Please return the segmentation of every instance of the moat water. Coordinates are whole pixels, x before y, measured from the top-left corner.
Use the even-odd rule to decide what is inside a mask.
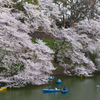
[[[0,91],[0,100],[100,100],[100,91],[97,86],[98,85],[100,85],[100,75],[96,75],[92,77],[88,78],[84,78],[83,76],[83,78],[77,77],[76,76],[72,77],[61,75],[57,75],[59,76],[55,76],[55,79],[51,81],[49,81],[49,83],[45,85],[39,85],[41,86],[34,85],[36,86],[30,85],[26,86],[26,87],[14,89],[15,88],[9,88],[5,91]],[[53,90],[55,87],[55,85],[58,89],[62,89],[65,85],[69,91],[65,94],[60,93],[62,92],[50,93],[43,93],[43,89],[47,89],[50,85]],[[60,78],[63,82],[63,83],[59,85],[56,83],[57,79],[59,79]]]

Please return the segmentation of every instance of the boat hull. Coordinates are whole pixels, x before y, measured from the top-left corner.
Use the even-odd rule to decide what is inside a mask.
[[[47,89],[43,89],[43,92],[60,92],[60,89],[55,90],[57,89],[49,89],[51,90]]]
[[[6,90],[8,88],[6,87],[2,87],[1,86],[0,91]]]
[[[61,81],[57,81],[57,84],[61,84],[63,82]]]
[[[67,93],[67,90],[61,90],[62,93]]]
[[[49,80],[54,80],[54,78],[49,78]]]

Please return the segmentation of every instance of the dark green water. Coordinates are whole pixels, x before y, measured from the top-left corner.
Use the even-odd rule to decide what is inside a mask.
[[[100,85],[100,75],[96,75],[96,76],[89,78],[82,78],[76,77],[60,76],[56,76],[56,79],[52,81],[49,82],[49,84],[39,86],[27,86],[23,88],[15,89],[7,89],[7,91],[1,91],[0,94],[0,100],[100,100],[100,90],[97,91],[97,89],[96,85]],[[57,88],[62,89],[65,85],[67,88],[67,89],[71,91],[71,93],[69,92],[66,94],[62,94],[61,92],[55,93],[43,93],[42,89],[44,89],[48,88],[49,85],[53,88],[56,86]],[[59,78],[64,82],[60,85],[59,86],[56,82],[56,81]]]

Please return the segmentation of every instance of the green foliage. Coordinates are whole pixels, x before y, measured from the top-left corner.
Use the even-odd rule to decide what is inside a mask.
[[[70,55],[68,51],[70,50],[71,52],[72,48],[72,44],[71,43],[66,41],[63,45],[63,46],[62,46],[62,44],[63,41],[61,40],[52,40],[42,39],[42,41],[46,43],[47,47],[48,45],[55,53],[58,49],[57,60],[58,60],[56,64],[53,60],[53,64],[55,68],[57,67],[58,68],[62,67],[59,65],[61,59],[63,62],[64,63],[70,64],[69,65],[73,63],[71,59],[70,60],[70,56],[68,57],[67,58],[66,53]],[[98,56],[97,53],[94,52],[93,54],[89,52],[88,53],[87,51],[85,56],[90,58],[95,65],[96,65],[96,63],[95,59],[99,57]],[[36,40],[37,39],[32,39],[31,38],[32,42],[37,43]],[[81,65],[88,67],[87,66],[87,64],[85,63],[84,63],[80,64],[81,67]],[[37,59],[37,55],[34,53],[33,55],[35,59]],[[78,63],[74,63],[73,67],[74,66],[75,66],[79,65],[79,64]],[[80,43],[84,46],[86,44],[82,43]],[[60,48],[61,47],[61,45],[62,47],[63,48]]]
[[[87,64],[85,63],[83,63],[83,66],[87,67]]]
[[[19,20],[23,23],[25,23],[25,18],[19,18]]]
[[[36,61],[37,59],[37,53],[36,55],[34,51],[33,56]]]
[[[38,0],[34,0],[34,3],[32,4],[37,5],[39,4]]]
[[[38,10],[40,13],[41,11],[39,7],[35,9]]]
[[[8,63],[9,71],[8,69],[4,67],[0,67],[0,74],[3,70],[4,71],[6,72],[5,75],[5,76],[9,75],[12,76],[18,74],[18,72],[23,70],[24,68],[24,64],[23,63],[18,61],[14,62],[12,62],[14,61],[10,62],[12,64],[9,64],[9,62]],[[2,66],[3,66],[3,65],[2,64]]]
[[[7,68],[3,67],[0,67],[0,73],[3,71],[7,71]]]
[[[12,9],[12,13],[13,12],[23,11],[26,15],[26,11],[23,5],[25,2],[30,3],[35,5],[39,5],[39,4],[38,0],[22,0],[18,2],[17,1],[19,0],[12,0],[17,3],[13,4],[13,8],[15,9]],[[21,19],[22,22],[24,22],[24,19]],[[6,4],[6,6],[7,6],[7,5]]]
[[[85,46],[85,43],[81,42],[80,42],[82,46]]]
[[[21,2],[19,2],[14,5],[12,6],[15,8],[19,10],[24,11],[25,10],[23,6],[23,3]]]
[[[53,49],[52,46],[52,45],[54,42],[54,40],[51,40],[43,39],[43,43],[44,41],[48,47],[49,46],[52,50]]]
[[[66,63],[67,63],[67,60],[70,64],[70,58],[68,57],[69,53],[68,55],[68,49],[71,49],[72,45],[71,47],[71,44],[64,39],[60,40],[61,39],[56,39],[58,40],[55,40],[52,47],[54,51],[54,62],[57,63],[61,63],[59,62]]]
[[[28,48],[24,47],[22,48],[22,52],[27,53],[28,52]]]
[[[66,41],[62,46],[62,42],[64,41],[60,40],[55,40],[51,39],[53,40],[43,39],[41,40],[46,43],[46,45],[50,47],[55,53],[54,56],[57,56],[57,60],[58,59],[62,59],[63,61],[64,62],[70,64],[73,62],[67,57],[66,56],[65,51],[67,54],[69,48],[71,51],[72,47],[71,43],[70,43]],[[32,42],[37,43],[36,40],[37,39],[31,39]],[[61,56],[58,57],[59,54]],[[35,58],[35,53],[34,56]]]
[[[95,53],[93,54],[95,58],[98,58],[98,55],[99,54]]]
[[[9,70],[7,70],[7,74],[9,71],[9,75],[12,76],[18,74],[18,72],[23,70],[24,69],[24,65],[23,62],[18,61],[14,62],[12,61],[10,66],[9,64]]]
[[[13,12],[23,11],[26,15],[26,11],[23,5],[23,2],[17,2],[17,3],[13,5],[14,10],[13,8],[12,11]]]
[[[31,39],[31,40],[33,43],[37,43],[36,40],[37,39]]]
[[[53,0],[54,3],[62,2],[60,3],[66,4],[67,0]]]
[[[62,46],[61,50],[60,48],[61,52],[63,50],[65,50],[65,48],[70,49],[72,45],[71,44],[70,42],[65,41],[63,45],[62,44],[62,42],[65,40],[61,40],[57,39],[58,40],[54,40],[52,44],[54,45],[54,47],[58,48]]]
[[[0,49],[0,62],[2,62],[3,58],[4,60],[5,55],[8,55],[10,51],[5,50],[1,48]],[[1,66],[2,63],[0,63]]]
[[[98,58],[98,56],[96,52],[95,51],[92,55],[92,53],[88,51],[88,52],[85,53],[85,56],[90,58],[95,65],[97,65],[96,60],[94,59]]]
[[[53,38],[52,40],[44,39],[40,39],[44,42],[45,42],[47,46],[48,46],[52,49],[53,49],[52,46],[52,45],[54,42]],[[33,43],[37,43],[36,40],[37,39],[31,39],[31,40]]]
[[[13,0],[13,2],[17,2],[19,0]]]
[[[13,52],[5,50],[1,48],[0,49],[0,73],[3,71],[7,72],[6,73],[7,76],[9,72],[9,75],[14,75],[18,73],[18,71],[22,71],[24,68],[24,64],[23,63],[19,61],[15,61],[12,59],[10,59],[10,57],[9,58],[9,62],[7,60],[8,58],[5,58],[5,56],[11,56],[12,56]],[[7,68],[3,67],[6,65],[5,64],[9,67]],[[17,57],[14,58],[17,59]],[[2,61],[5,60],[5,62]]]
[[[63,60],[65,64],[66,63],[70,65],[72,64],[72,60],[69,58],[65,57]]]
[[[77,66],[79,64],[76,62],[75,61],[74,66]]]
[[[26,0],[23,2],[27,2],[35,5],[39,5],[39,4],[38,0]]]
[[[52,61],[54,68],[60,69],[58,68],[60,68],[62,67],[58,64],[53,62]]]

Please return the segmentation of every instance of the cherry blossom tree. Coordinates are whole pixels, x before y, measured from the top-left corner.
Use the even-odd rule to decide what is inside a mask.
[[[32,43],[31,39],[32,39],[28,34],[34,32],[39,29],[40,26],[43,30],[42,31],[48,34],[52,34],[56,38],[59,40],[63,41],[63,37],[66,41],[67,42],[61,42],[65,44],[60,46],[62,47],[60,49],[59,45],[58,44],[59,52],[57,56],[58,56],[57,62],[58,61],[60,66],[64,67],[64,73],[68,75],[77,75],[82,74],[87,77],[92,75],[94,71],[99,69],[99,63],[100,59],[99,55],[100,51],[100,30],[99,25],[100,27],[100,22],[98,21],[93,20],[85,21],[80,21],[79,23],[75,23],[73,27],[67,29],[63,28],[61,29],[57,28],[54,22],[55,21],[54,17],[55,15],[56,19],[60,19],[59,14],[60,12],[57,6],[49,0],[48,0],[44,2],[42,1],[38,3],[42,6],[30,4],[27,3],[23,4],[24,10],[25,8],[26,13],[25,13],[21,10],[15,11],[17,12],[12,12],[13,6],[11,5],[16,4],[11,0],[1,0],[0,3],[0,51],[1,49],[0,58],[0,70],[3,69],[0,72],[0,76],[2,76],[2,78],[0,82],[6,82],[9,88],[10,87],[22,87],[28,84],[38,84],[36,85],[44,84],[48,83],[48,78],[51,73],[52,75],[52,70],[56,69],[51,62],[54,58],[55,51],[47,46],[46,43],[41,40],[37,39],[36,43]],[[19,19],[24,19],[24,21],[23,22]],[[46,14],[43,12],[47,12]]]

